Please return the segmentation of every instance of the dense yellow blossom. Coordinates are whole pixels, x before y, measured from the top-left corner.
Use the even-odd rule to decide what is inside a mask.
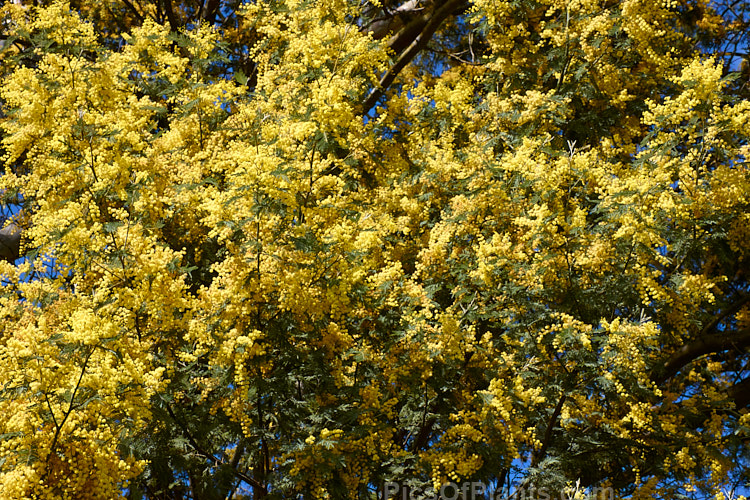
[[[594,490],[634,498],[670,498],[692,490],[716,499],[741,475],[750,426],[747,372],[750,171],[747,164],[750,115],[746,83],[728,76],[731,55],[710,52],[744,29],[706,0],[590,0],[369,2],[280,0],[271,2],[54,1],[3,6],[0,63],[3,243],[20,233],[17,253],[0,262],[0,498],[263,498],[368,498],[392,483],[428,494],[451,484],[481,482],[505,488],[541,488],[581,499]]]

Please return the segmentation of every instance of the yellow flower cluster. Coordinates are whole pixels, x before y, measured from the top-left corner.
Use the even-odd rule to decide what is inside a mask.
[[[0,193],[21,193],[24,246],[35,251],[24,264],[1,263],[0,387],[11,396],[0,400],[0,496],[117,498],[148,466],[119,447],[146,425],[158,430],[182,424],[151,407],[173,401],[223,424],[233,450],[269,449],[259,476],[314,498],[335,498],[337,484],[361,493],[394,464],[418,467],[434,486],[477,478],[493,459],[509,465],[534,453],[566,454],[569,436],[585,432],[626,448],[627,461],[613,453],[609,467],[634,471],[636,499],[661,492],[646,476],[649,451],[677,447],[662,463],[671,474],[688,476],[699,468],[718,478],[730,469],[707,441],[721,442],[729,412],[706,412],[700,437],[684,415],[727,403],[722,361],[700,359],[661,387],[656,379],[670,353],[694,340],[713,315],[726,312],[731,280],[742,282],[748,257],[750,172],[746,163],[750,103],[729,100],[721,62],[688,54],[682,4],[673,0],[543,0],[532,2],[476,0],[461,22],[476,28],[464,52],[440,55],[451,30],[438,31],[426,60],[414,59],[383,94],[384,105],[363,116],[362,103],[394,62],[389,40],[377,40],[361,25],[380,2],[292,1],[243,3],[236,26],[221,33],[205,24],[173,33],[157,7],[139,5],[142,21],[124,31],[118,50],[104,49],[92,22],[84,22],[62,1],[40,9],[8,8],[3,24],[16,34],[29,32],[50,47],[34,53],[34,64],[2,70],[2,143],[7,170],[0,178]],[[224,41],[239,41],[230,61],[253,69],[252,81],[214,72]],[[721,237],[738,261],[733,268],[708,249]],[[115,15],[84,0],[80,12],[98,19]],[[748,327],[750,313],[745,305],[725,323]],[[433,56],[452,60],[438,71],[419,67]],[[238,466],[254,471],[255,454],[247,451]],[[440,2],[416,2],[421,13]],[[592,115],[603,130],[587,130]]]

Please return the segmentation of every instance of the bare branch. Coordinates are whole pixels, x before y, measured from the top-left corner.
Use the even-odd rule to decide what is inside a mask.
[[[750,346],[750,328],[746,328],[742,330],[734,332],[722,332],[710,335],[703,336],[690,343],[683,346],[679,349],[664,363],[662,374],[655,379],[658,385],[674,376],[685,366],[699,357],[708,354],[734,349],[742,350]]]
[[[726,318],[735,314],[741,310],[746,304],[750,303],[750,294],[743,296],[737,301],[719,314],[701,330],[701,336],[716,330],[714,329]]]
[[[0,230],[0,259],[13,263],[20,255],[20,244],[22,232],[21,228],[15,224],[12,223]]]
[[[381,78],[378,85],[369,95],[363,104],[363,113],[367,113],[374,106],[404,67],[411,62],[416,55],[423,49],[443,22],[464,4],[464,0],[447,0],[440,7],[433,11],[426,10],[406,26],[389,41],[389,46],[395,50],[403,45],[405,48],[395,63]]]
[[[409,18],[413,16],[418,15],[423,11],[429,7],[423,4],[418,0],[409,0],[395,9],[391,10],[386,9],[378,16],[368,22],[363,31],[368,31],[375,40],[383,39],[391,33],[399,33],[405,25],[409,24]]]
[[[735,408],[738,410],[750,406],[750,378],[747,378],[732,386],[728,391],[728,395],[735,403]]]
[[[122,0],[126,7],[135,15],[138,22],[138,23],[142,24],[144,20],[144,17],[132,3],[128,0]]]
[[[179,29],[179,25],[175,16],[173,7],[172,0],[164,0],[164,6],[170,28],[171,31],[175,32]]]
[[[566,400],[566,395],[563,393],[555,408],[546,429],[542,446],[538,453],[535,454],[532,460],[532,466],[536,466],[545,458],[547,450],[551,441],[552,433],[563,406]]]

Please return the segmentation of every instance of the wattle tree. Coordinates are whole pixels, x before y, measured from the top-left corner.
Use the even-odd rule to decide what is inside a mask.
[[[738,498],[750,479],[750,209],[748,44],[750,5],[730,0],[362,0],[131,0],[23,1],[0,8],[0,136],[2,153],[0,259],[0,497],[37,499],[420,498],[480,484],[485,498],[587,498]]]

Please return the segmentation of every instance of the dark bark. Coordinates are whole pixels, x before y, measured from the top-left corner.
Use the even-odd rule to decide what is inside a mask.
[[[175,15],[173,7],[172,0],[164,0],[164,7],[168,22],[170,26],[170,30],[174,32],[178,31],[180,26]]]
[[[695,340],[683,346],[670,356],[661,369],[661,374],[654,378],[659,386],[669,379],[673,377],[684,367],[701,356],[734,349],[742,351],[750,346],[750,328],[746,328],[742,330],[723,332],[700,336]]]
[[[5,260],[12,263],[20,257],[20,244],[22,233],[22,229],[15,224],[10,224],[0,230],[0,259]]]
[[[532,461],[532,467],[537,465],[544,460],[551,441],[552,435],[563,406],[566,400],[566,395],[563,394],[557,404],[547,426],[541,448],[538,452],[534,454]]]
[[[374,107],[393,82],[398,74],[415,58],[417,54],[425,48],[434,34],[446,19],[463,9],[466,5],[465,0],[448,0],[443,2],[436,2],[429,8],[425,7],[419,14],[410,21],[395,35],[389,40],[389,47],[398,54],[396,61],[385,73],[381,78],[377,86],[368,96],[363,103],[362,112],[366,114]],[[414,10],[406,10],[399,15],[413,15]]]
[[[735,403],[735,409],[737,410],[747,408],[750,404],[750,378],[746,378],[732,386],[728,391],[728,395]]]

